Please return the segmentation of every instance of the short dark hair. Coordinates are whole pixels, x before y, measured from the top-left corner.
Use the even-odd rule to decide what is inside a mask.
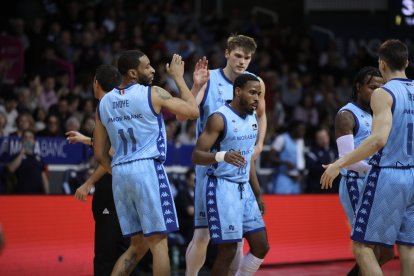
[[[379,69],[371,66],[367,66],[360,69],[354,78],[352,86],[352,93],[350,97],[351,101],[356,101],[358,92],[357,89],[357,84],[362,85],[365,83],[369,83],[373,77],[382,77],[380,72]]]
[[[121,82],[121,75],[117,68],[111,65],[102,65],[97,68],[95,76],[96,80],[105,92],[108,92],[115,88],[119,86]]]
[[[405,70],[408,58],[408,51],[407,47],[404,43],[399,40],[393,39],[384,42],[380,47],[378,53],[380,59],[386,62],[389,67],[392,71],[398,71]]]
[[[235,92],[237,87],[243,89],[246,84],[249,81],[255,81],[260,82],[260,80],[254,75],[249,73],[245,73],[240,75],[234,80],[233,89],[233,97],[235,96]]]
[[[137,68],[140,62],[139,59],[146,54],[138,50],[128,50],[123,52],[122,52],[118,60],[118,69],[121,74],[122,75],[126,75],[128,71],[128,70]]]

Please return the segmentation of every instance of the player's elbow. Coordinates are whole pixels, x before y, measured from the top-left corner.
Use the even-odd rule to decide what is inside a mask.
[[[374,146],[377,151],[383,148],[387,142],[387,139],[384,137],[375,137],[374,142]]]
[[[180,121],[189,120],[194,120],[198,118],[200,113],[199,112],[198,108],[190,108],[186,110],[185,110],[184,114],[177,114],[176,118]]]
[[[197,119],[200,115],[200,113],[198,107],[194,107],[196,108],[191,108],[189,111],[188,118],[189,120],[193,120]]]
[[[192,161],[192,165],[200,165],[198,155],[195,149],[192,154],[191,161]]]

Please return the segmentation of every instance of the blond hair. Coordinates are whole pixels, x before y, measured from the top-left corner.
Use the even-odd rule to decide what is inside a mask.
[[[244,35],[240,35],[232,34],[227,40],[227,47],[228,51],[231,51],[237,49],[235,48],[240,48],[244,51],[253,54],[255,53],[257,46],[257,45],[254,39],[250,37]]]

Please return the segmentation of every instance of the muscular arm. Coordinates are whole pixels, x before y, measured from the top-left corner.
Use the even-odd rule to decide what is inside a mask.
[[[193,164],[202,165],[208,165],[213,164],[218,162],[215,158],[216,153],[211,153],[209,151],[223,133],[224,129],[224,121],[222,116],[216,113],[209,117],[207,122],[206,127],[202,134],[199,138],[196,145],[192,155],[192,160]],[[244,158],[239,151],[233,151],[231,152],[226,152],[224,156],[224,161],[237,167],[243,166],[246,163]]]
[[[335,138],[337,139],[342,136],[346,135],[353,134],[354,129],[355,125],[355,120],[352,114],[348,111],[344,110],[337,115],[335,119]]]
[[[205,129],[197,141],[196,145],[192,154],[192,163],[198,165],[208,165],[212,164],[217,163],[215,157],[215,153],[209,152],[210,148],[212,147],[224,130],[224,121],[222,116],[216,113],[209,117],[207,121],[206,127]]]
[[[191,95],[185,100],[183,100],[183,94],[187,94],[181,92],[182,98],[173,97],[173,96],[161,87],[153,86],[151,89],[151,96],[155,111],[159,113],[162,107],[164,107],[173,113],[180,117],[180,119],[197,119],[199,115],[199,111],[194,98],[188,89],[188,93]]]
[[[345,110],[337,114],[335,121],[335,131],[336,141],[338,149],[339,157],[345,156],[346,155],[354,150],[354,138],[353,134],[355,126],[355,121],[354,117],[350,111]],[[361,173],[365,173],[372,167],[365,162],[365,160],[362,160],[347,167],[347,169],[353,170]]]
[[[112,172],[111,163],[111,158],[109,154],[109,151],[111,146],[109,138],[105,128],[101,122],[98,116],[96,116],[96,125],[94,131],[95,142],[94,145],[94,153],[95,157],[99,164],[103,166],[105,170],[109,172],[110,173]]]
[[[391,95],[383,89],[379,88],[374,91],[371,98],[371,108],[373,112],[373,122],[371,135],[360,144],[360,146],[353,151],[327,167],[327,169],[321,178],[322,188],[328,187],[332,187],[332,182],[339,173],[339,170],[368,157],[374,154],[386,144],[392,125],[392,106],[393,100]]]

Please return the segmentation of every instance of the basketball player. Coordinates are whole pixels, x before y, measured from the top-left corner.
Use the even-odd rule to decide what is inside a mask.
[[[414,221],[414,168],[413,147],[414,82],[406,78],[405,70],[408,65],[408,51],[406,45],[398,40],[388,40],[379,47],[379,69],[386,83],[383,87],[375,90],[371,98],[371,107],[373,114],[372,133],[355,150],[327,166],[325,171],[321,178],[322,188],[331,187],[333,179],[338,175],[341,169],[373,155],[369,162],[372,167],[368,174],[361,201],[361,205],[357,212],[351,238],[353,242],[353,252],[363,275],[382,275],[382,271],[374,250],[375,245],[381,245],[392,249],[396,242],[399,252],[401,268],[401,275],[412,275],[414,268],[414,233],[413,229]]]
[[[85,201],[87,196],[94,186],[95,190],[92,202],[92,209],[95,222],[94,263],[94,275],[110,275],[117,260],[128,248],[130,244],[130,239],[123,237],[121,232],[113,198],[112,187],[112,178],[100,164],[92,175],[75,191],[75,198],[80,201]],[[103,96],[121,83],[121,76],[117,69],[110,65],[103,65],[97,68],[93,85],[94,95],[96,99],[100,100]],[[87,137],[75,131],[66,132],[68,143],[81,143],[93,146],[92,137]],[[136,269],[131,275],[139,275]],[[140,260],[147,250],[138,257]]]
[[[225,56],[227,63],[225,67],[220,69],[210,70],[210,80],[199,90],[193,88],[195,98],[200,109],[200,116],[197,122],[197,135],[200,135],[204,128],[208,117],[228,100],[233,99],[233,82],[235,78],[245,72],[257,47],[253,38],[242,35],[231,35],[227,41],[227,48],[225,51]],[[204,264],[206,257],[207,248],[210,238],[207,226],[205,195],[205,182],[207,166],[196,166],[195,209],[195,229],[193,238],[187,249],[186,256],[186,276],[196,276]],[[259,97],[259,106],[257,110],[259,132],[257,142],[255,146],[254,159],[258,156],[262,149],[265,136],[267,123],[266,119],[264,98],[265,90],[263,82],[260,80],[261,88],[261,93]],[[243,245],[241,241],[238,245],[237,253],[231,267],[231,275],[236,272],[243,256],[242,249]],[[264,205],[261,197],[258,197],[258,202],[261,210],[264,210]]]
[[[165,127],[161,113],[162,107],[182,117],[190,119],[197,119],[199,112],[195,100],[183,79],[184,63],[180,55],[174,55],[170,64],[166,65],[166,70],[174,80],[180,92],[180,98],[175,97],[160,87],[139,85],[137,81],[141,78],[138,68],[143,64],[146,71],[153,71],[147,56],[136,50],[130,50],[122,53],[118,61],[118,69],[123,76],[121,86],[104,96],[101,100],[98,107],[95,133],[95,156],[99,163],[108,171],[112,173],[114,200],[123,236],[131,237],[131,246],[140,252],[139,247],[147,243],[153,255],[153,275],[170,275],[170,265],[168,253],[167,234],[178,229],[178,223],[174,204],[168,180],[163,166],[166,156]],[[124,275],[130,268],[128,259],[121,256],[114,267],[113,274],[118,275]],[[114,155],[112,159],[108,153],[111,144],[114,149]]]
[[[353,84],[353,90],[350,102],[340,109],[336,117],[335,126],[335,134],[340,158],[349,153],[361,144],[362,141],[368,137],[371,132],[372,120],[370,101],[371,96],[374,90],[380,87],[384,84],[383,79],[378,69],[373,67],[364,67],[356,74]],[[363,187],[365,177],[371,166],[367,164],[368,158],[341,170],[342,176],[339,189],[340,200],[346,214],[351,225],[353,225],[355,218],[355,213],[359,205],[358,204]],[[385,247],[376,246],[377,256],[380,257],[379,261],[381,265],[390,260],[394,257],[393,250]],[[356,264],[348,275],[358,275],[359,268]]]
[[[219,108],[208,118],[206,126],[198,140],[192,156],[193,164],[208,166],[206,189],[207,218],[209,231],[212,242],[218,245],[218,254],[210,274],[227,276],[237,249],[237,242],[241,241],[244,236],[247,240],[251,249],[248,255],[244,257],[241,265],[236,275],[252,275],[257,271],[269,249],[265,227],[257,201],[260,194],[260,188],[252,159],[258,132],[258,126],[256,117],[254,113],[258,106],[261,87],[259,79],[251,74],[242,74],[234,80],[234,97],[232,101]]]

